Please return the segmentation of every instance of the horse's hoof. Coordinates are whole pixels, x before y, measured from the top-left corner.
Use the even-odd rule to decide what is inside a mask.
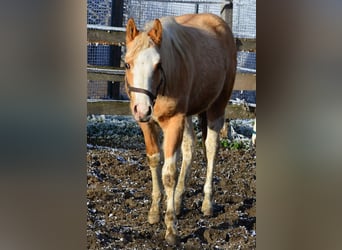
[[[165,238],[166,242],[170,245],[178,245],[180,241],[180,239],[178,235],[172,234],[166,234]]]
[[[213,216],[213,208],[214,207],[210,206],[205,208],[203,206],[201,210],[204,215],[204,216],[208,216],[209,217]]]
[[[210,217],[213,216],[213,211],[211,210],[205,210],[207,211],[202,211],[204,216]]]
[[[160,220],[160,214],[155,212],[153,213],[149,213],[148,218],[148,222],[151,224],[155,224],[159,222]]]
[[[182,206],[179,204],[175,204],[175,212],[176,216],[179,216],[180,215],[182,210]]]

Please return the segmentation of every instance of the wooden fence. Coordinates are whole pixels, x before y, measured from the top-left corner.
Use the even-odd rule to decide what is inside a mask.
[[[114,27],[95,25],[87,25],[87,38],[88,44],[114,45],[116,47],[125,46],[125,28],[119,27]],[[121,67],[103,66],[87,65],[87,74],[88,80],[120,82],[124,82],[125,69]],[[123,109],[125,113],[128,106],[125,102],[114,105],[107,101],[88,101],[88,114],[100,113],[105,114],[114,114],[116,105],[119,107],[127,105]],[[256,90],[256,73],[242,73],[238,72],[235,81],[234,90]],[[256,39],[252,39],[236,38],[236,43],[238,51],[256,52]],[[222,7],[222,16],[232,28],[232,4],[228,4]],[[119,110],[117,114],[122,114]]]
[[[116,28],[106,29],[102,26],[88,25],[87,35],[87,39],[89,44],[100,44],[122,46],[125,44],[125,32],[123,28]],[[108,67],[89,65],[88,64],[87,71],[88,80],[96,80],[111,81],[124,82],[124,68],[112,67],[108,66]],[[256,90],[256,75],[249,73],[239,73],[238,71],[236,78],[234,89],[237,90]],[[239,51],[243,51],[256,52],[256,39],[250,39],[236,38],[237,47]]]

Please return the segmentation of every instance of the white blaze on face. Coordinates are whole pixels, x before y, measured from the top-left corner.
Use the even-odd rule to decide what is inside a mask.
[[[135,60],[134,63],[133,76],[134,74],[133,86],[137,88],[141,88],[149,91],[153,93],[152,88],[152,79],[154,67],[160,60],[160,56],[155,47],[151,47],[141,51]],[[152,105],[149,98],[146,94],[140,93],[135,93],[135,100],[136,104],[145,105]]]

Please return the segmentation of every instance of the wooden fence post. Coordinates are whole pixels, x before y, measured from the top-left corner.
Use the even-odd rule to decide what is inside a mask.
[[[111,26],[117,27],[121,27],[122,26],[123,18],[123,0],[112,0],[111,24]],[[111,45],[110,48],[110,65],[116,67],[120,67],[121,59],[121,47],[119,46]],[[109,81],[107,85],[107,94],[110,99],[120,99],[120,82],[113,81]]]
[[[220,12],[222,19],[223,19],[227,22],[231,29],[232,29],[233,19],[233,1],[227,1],[226,3],[222,5],[221,14]]]

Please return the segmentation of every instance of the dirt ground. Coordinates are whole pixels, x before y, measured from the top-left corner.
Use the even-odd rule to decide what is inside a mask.
[[[214,194],[215,208],[213,217],[206,217],[200,212],[203,196],[203,189],[206,169],[202,149],[197,145],[193,164],[184,198],[184,207],[181,215],[178,219],[177,226],[181,241],[180,245],[176,247],[169,246],[164,240],[165,226],[163,220],[158,224],[150,225],[147,221],[147,216],[151,201],[151,176],[149,168],[146,163],[146,157],[143,145],[132,137],[129,144],[129,138],[125,138],[125,143],[119,143],[120,148],[99,147],[88,145],[87,156],[87,215],[87,239],[88,249],[256,249],[256,150],[254,146],[247,149],[230,149],[221,147],[219,153],[214,171]],[[165,206],[163,202],[161,210],[165,211]]]

